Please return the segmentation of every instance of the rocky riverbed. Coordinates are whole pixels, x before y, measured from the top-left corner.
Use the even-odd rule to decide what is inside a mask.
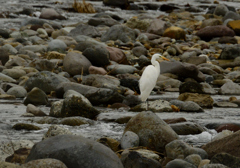
[[[239,111],[240,101],[239,70],[240,16],[237,1],[213,1],[207,0],[185,1],[179,0],[154,2],[144,1],[113,0],[77,2],[85,8],[73,6],[73,0],[61,0],[57,1],[49,0],[15,0],[5,1],[0,6],[0,94],[0,137],[1,141],[0,152],[0,167],[32,167],[36,166],[73,168],[78,167],[159,167],[174,168],[178,167],[205,168],[240,167],[239,151]],[[156,53],[160,53],[170,61],[159,59],[161,73],[148,101],[148,110],[145,102],[140,102],[138,82],[145,67],[151,64],[151,56]],[[79,11],[86,10],[91,11],[95,9],[95,13],[79,13],[75,11],[76,7]]]

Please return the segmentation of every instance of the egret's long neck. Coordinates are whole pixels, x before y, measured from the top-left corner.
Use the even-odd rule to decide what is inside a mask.
[[[152,64],[156,69],[158,73],[156,73],[160,75],[160,66],[159,62],[155,60],[156,61],[152,61]]]

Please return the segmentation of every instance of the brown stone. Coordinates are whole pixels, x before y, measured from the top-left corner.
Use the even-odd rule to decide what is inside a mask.
[[[168,28],[164,31],[163,35],[164,37],[168,37],[173,38],[177,40],[185,40],[186,38],[186,34],[184,30],[182,28],[173,26]]]

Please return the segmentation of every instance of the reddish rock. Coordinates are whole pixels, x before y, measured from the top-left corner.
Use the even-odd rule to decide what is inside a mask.
[[[115,62],[128,65],[128,62],[126,56],[123,51],[117,48],[111,47],[106,47],[109,52],[110,53],[109,58],[111,61],[115,61]]]

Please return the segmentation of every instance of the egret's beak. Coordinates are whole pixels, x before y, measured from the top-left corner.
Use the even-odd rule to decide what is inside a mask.
[[[170,61],[170,60],[163,56],[160,56],[160,58],[164,59],[162,60]]]

